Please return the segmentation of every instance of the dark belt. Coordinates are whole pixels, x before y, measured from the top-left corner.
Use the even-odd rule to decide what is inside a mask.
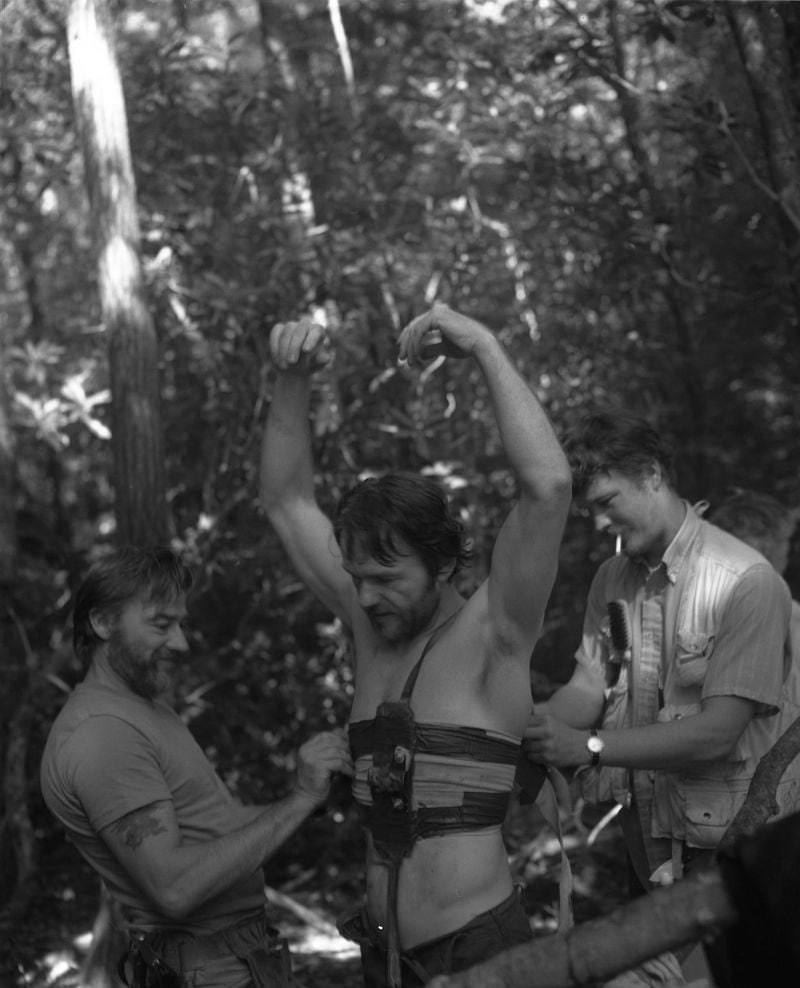
[[[180,931],[163,930],[155,934],[150,941],[153,948],[173,968],[184,971],[201,967],[223,957],[238,956],[240,948],[235,941],[239,934],[248,934],[269,940],[276,950],[281,947],[279,931],[268,925],[263,916],[259,918],[243,922],[211,934],[195,937]]]

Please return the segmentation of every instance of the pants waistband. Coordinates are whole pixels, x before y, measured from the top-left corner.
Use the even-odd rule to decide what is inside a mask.
[[[416,944],[403,953],[412,958],[417,954],[421,953],[454,936],[468,933],[473,926],[481,926],[489,916],[501,921],[510,910],[516,909],[522,893],[522,886],[516,885],[510,895],[495,906],[481,913],[456,930],[441,935],[433,939]]]
[[[275,947],[279,946],[280,935],[278,930],[268,924],[264,915],[253,919],[245,920],[233,926],[202,936],[194,936],[183,931],[160,930],[150,935],[150,944],[153,950],[162,957],[169,966],[182,970],[190,970],[231,954],[237,955],[242,947],[252,943],[255,938],[275,942]]]
[[[506,913],[516,908],[522,894],[522,886],[516,885],[510,895],[493,907],[479,914],[460,927],[429,940],[418,943],[412,947],[402,951],[402,956],[412,958],[419,953],[434,947],[438,944],[455,936],[467,933],[473,926],[482,924],[490,915],[501,921]],[[339,923],[339,931],[345,938],[357,943],[368,943],[384,952],[387,948],[385,935],[377,929],[364,907],[360,912],[346,918]]]

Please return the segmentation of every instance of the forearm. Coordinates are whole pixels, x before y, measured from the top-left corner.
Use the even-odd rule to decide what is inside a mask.
[[[182,918],[205,902],[251,876],[276,852],[312,812],[317,803],[305,793],[297,791],[261,811],[252,822],[231,833],[213,840],[196,843],[182,842],[169,857],[158,878],[159,889],[157,897],[160,906],[172,918]]]
[[[488,388],[504,450],[524,492],[530,497],[550,500],[555,493],[566,493],[567,501],[571,485],[571,476],[568,462],[545,411],[536,397],[517,371],[499,340],[488,334],[475,347],[473,354],[481,369]]]
[[[686,769],[728,757],[735,742],[729,730],[706,718],[700,713],[672,721],[643,726],[604,731],[600,729],[599,733],[605,745],[601,759],[602,765],[623,767],[632,769],[675,770]],[[572,742],[572,754],[568,763],[576,765],[590,764],[590,755],[586,746],[588,730],[573,731]]]
[[[310,400],[310,380],[304,376],[279,371],[276,376],[273,396],[263,436],[260,466],[260,498],[263,507],[270,516],[278,510],[286,497],[303,496],[313,498],[313,471],[309,422]]]

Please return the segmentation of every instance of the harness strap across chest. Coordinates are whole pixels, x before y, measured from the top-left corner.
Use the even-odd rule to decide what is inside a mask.
[[[401,988],[402,983],[397,915],[397,898],[399,871],[403,857],[408,854],[414,842],[411,808],[411,790],[413,782],[413,759],[416,742],[416,724],[410,704],[410,698],[422,663],[438,636],[435,630],[426,643],[419,659],[410,672],[398,701],[385,702],[379,705],[374,721],[370,722],[373,760],[368,776],[372,799],[369,827],[372,831],[375,848],[389,863],[387,887],[387,983],[390,988]],[[442,630],[452,617],[437,630]]]
[[[359,734],[358,725],[351,726],[350,734],[351,748],[354,757],[358,757],[356,752],[365,742],[372,755],[372,764],[367,777],[372,799],[371,805],[363,814],[363,821],[371,831],[375,848],[380,855],[390,862],[399,861],[409,853],[415,841],[412,801],[413,773],[418,731],[410,701],[422,663],[443,629],[452,619],[453,615],[429,637],[418,660],[408,675],[399,699],[382,703],[378,706],[374,720],[366,723],[361,733],[361,745],[356,744]]]
[[[388,864],[387,899],[387,983],[390,988],[401,988],[399,939],[397,925],[397,890],[400,865],[418,840],[443,834],[476,830],[502,824],[508,808],[511,788],[508,767],[529,767],[527,783],[533,787],[532,800],[544,777],[543,771],[522,758],[518,743],[478,728],[441,724],[417,724],[411,706],[411,697],[423,662],[442,632],[454,618],[455,613],[432,633],[407,678],[398,700],[380,703],[374,719],[351,724],[348,732],[353,759],[372,755],[372,764],[367,774],[371,800],[370,804],[358,803],[361,822],[371,831],[374,849]],[[460,761],[453,768],[458,777],[464,777],[464,763],[479,762],[484,781],[491,777],[493,764],[498,778],[498,792],[480,792],[462,791],[459,805],[415,806],[412,800],[416,754]]]

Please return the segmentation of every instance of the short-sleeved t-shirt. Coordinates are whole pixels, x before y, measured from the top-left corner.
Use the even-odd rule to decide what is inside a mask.
[[[93,666],[83,683],[76,688],[54,722],[43,755],[40,774],[42,792],[49,809],[60,820],[78,850],[100,875],[114,898],[121,903],[130,925],[140,928],[175,926],[145,897],[107,847],[99,833],[124,815],[158,801],[171,800],[184,842],[204,842],[227,834],[251,821],[255,812],[235,801],[182,720],[165,702],[136,697],[111,670]],[[259,868],[253,875],[202,905],[179,923],[181,928],[200,935],[263,913],[265,898],[262,872]]]

